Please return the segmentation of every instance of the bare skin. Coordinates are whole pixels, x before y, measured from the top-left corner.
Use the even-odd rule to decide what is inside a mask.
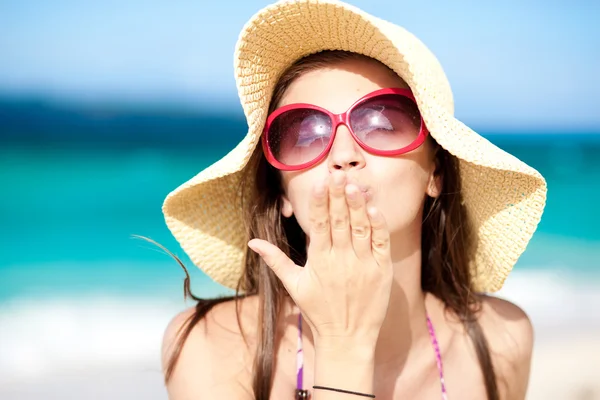
[[[276,341],[279,345],[272,394],[275,399],[291,398],[295,385],[296,323],[299,310],[303,312],[309,329],[304,330],[305,384],[309,388],[315,383],[372,393],[383,399],[439,399],[441,395],[439,378],[425,320],[428,312],[435,326],[443,357],[446,385],[450,399],[485,399],[482,375],[472,344],[459,321],[445,312],[441,301],[422,292],[420,285],[421,251],[420,234],[424,196],[436,197],[439,193],[439,181],[433,174],[434,164],[427,144],[401,157],[381,157],[366,152],[359,147],[345,127],[340,126],[328,157],[309,170],[283,173],[285,193],[282,213],[287,217],[293,214],[309,237],[309,265],[312,256],[314,267],[300,269],[265,242],[252,244],[287,287],[292,299],[280,318]],[[168,388],[171,399],[251,399],[251,371],[256,334],[257,298],[248,298],[242,302],[242,324],[250,345],[246,347],[238,327],[233,303],[219,305],[192,331]],[[490,297],[485,299],[479,319],[490,345],[502,399],[524,399],[528,380],[533,340],[532,326],[524,312],[509,302]],[[374,63],[349,61],[333,67],[306,73],[295,80],[286,92],[280,105],[300,102],[316,104],[337,113],[345,111],[356,99],[374,90],[385,87],[406,87],[401,79]],[[166,360],[177,328],[191,311],[175,317],[166,332],[163,354]],[[360,260],[355,262],[360,268],[327,273],[341,264],[335,260],[344,259],[347,266],[353,263],[342,255],[350,247]],[[349,220],[348,226],[328,227],[327,234],[315,229],[314,221],[327,214],[331,222]],[[344,400],[350,395],[315,391],[313,400]],[[324,209],[315,190],[315,181],[325,188],[330,202]],[[352,226],[368,226],[368,246],[354,234]],[[352,289],[350,298],[336,284],[345,278]],[[328,294],[329,313],[321,300],[323,292]],[[385,247],[371,246],[371,241],[386,243]],[[371,279],[370,285],[355,285],[365,279]],[[328,258],[331,253],[335,255],[332,260],[315,262]]]
[[[187,341],[172,378],[167,387],[170,400],[215,399],[251,399],[251,368],[254,355],[253,349],[256,344],[256,316],[258,312],[258,300],[256,296],[242,300],[242,325],[249,341],[250,347],[245,346],[237,322],[233,302],[218,305],[195,327]],[[496,372],[499,378],[501,399],[511,400],[524,399],[528,381],[533,341],[531,324],[523,311],[512,303],[492,297],[484,299],[480,320],[489,343]],[[427,306],[435,327],[443,357],[445,378],[449,399],[485,400],[485,389],[480,368],[472,345],[461,324],[443,313],[441,301],[427,295]],[[401,368],[394,368],[384,364],[378,365],[374,385],[377,398],[386,399],[440,399],[440,384],[430,343],[425,339],[415,351],[414,361]],[[282,318],[277,340],[282,342],[277,352],[277,363],[272,394],[272,399],[292,399],[296,383],[297,313],[289,310],[286,317]],[[304,381],[306,388],[311,388],[314,383],[314,346],[310,331],[304,330],[303,341],[305,362]],[[166,332],[163,347],[163,361],[165,365],[176,330],[194,310],[189,309],[174,317]]]

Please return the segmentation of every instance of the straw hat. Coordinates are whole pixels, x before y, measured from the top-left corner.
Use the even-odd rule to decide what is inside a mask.
[[[229,288],[235,288],[242,273],[247,240],[238,199],[238,184],[241,174],[259,140],[266,118],[273,89],[284,70],[303,56],[323,50],[345,50],[369,56],[390,67],[410,86],[431,136],[445,149],[458,158],[464,199],[478,235],[477,249],[471,267],[476,290],[490,292],[499,290],[519,257],[525,249],[541,218],[546,199],[546,182],[539,172],[495,146],[454,117],[453,96],[445,74],[436,58],[420,40],[401,27],[370,15],[355,7],[335,0],[278,1],[254,15],[244,27],[236,44],[234,65],[237,88],[249,128],[247,134],[239,144],[223,158],[171,192],[164,201],[163,210],[168,227],[193,262],[215,281]]]

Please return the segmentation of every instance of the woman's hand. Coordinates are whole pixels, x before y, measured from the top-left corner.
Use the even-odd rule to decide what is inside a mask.
[[[391,289],[392,275],[389,234],[383,216],[373,207],[367,208],[366,200],[356,185],[347,184],[345,172],[336,170],[331,175],[328,183],[318,183],[311,194],[310,205],[310,242],[307,253],[307,264],[303,267],[296,265],[277,247],[263,240],[253,239],[247,244],[257,252],[280,279],[290,295],[300,309],[304,318],[311,328],[317,347],[336,347],[344,344],[374,346],[387,311]]]

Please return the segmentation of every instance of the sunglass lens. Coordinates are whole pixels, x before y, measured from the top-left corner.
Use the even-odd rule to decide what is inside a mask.
[[[332,125],[330,117],[326,114],[320,111],[311,109],[293,109],[280,114],[270,123],[267,139],[270,150],[276,160],[283,164],[290,166],[298,166],[309,162],[317,158],[326,148],[329,142],[332,132]]]
[[[375,97],[366,101],[352,110],[350,117],[350,124],[356,136],[368,146],[378,150],[398,150],[408,146],[416,140],[419,134],[421,125],[421,117],[417,106],[413,100],[402,95],[390,94]]]

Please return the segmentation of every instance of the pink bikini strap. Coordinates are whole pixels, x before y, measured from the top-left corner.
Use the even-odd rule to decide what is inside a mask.
[[[442,400],[447,400],[447,395],[443,371],[443,367],[441,355],[437,338],[435,332],[433,324],[428,314],[426,318],[430,337],[432,344],[434,350],[436,355],[436,360],[441,386],[442,396]]]

